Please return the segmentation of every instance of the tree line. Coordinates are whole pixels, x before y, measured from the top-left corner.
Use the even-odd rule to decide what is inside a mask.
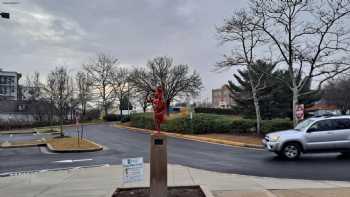
[[[99,54],[96,59],[87,64],[82,65],[81,69],[73,75],[66,66],[58,66],[48,73],[45,81],[41,81],[39,72],[35,72],[32,76],[27,76],[25,86],[30,87],[27,98],[28,101],[38,105],[35,112],[36,116],[39,122],[45,114],[49,114],[49,119],[52,120],[57,116],[61,126],[66,118],[73,118],[78,110],[81,114],[82,119],[86,114],[88,109],[95,108],[101,109],[104,116],[108,115],[110,107],[118,107],[122,116],[123,110],[131,109],[131,106],[136,104],[133,100],[139,103],[145,112],[150,103],[150,100],[157,86],[163,87],[165,94],[164,96],[168,107],[176,98],[184,96],[194,96],[198,95],[202,86],[202,82],[198,72],[190,70],[190,66],[185,64],[174,64],[173,58],[167,57],[157,57],[148,61],[145,67],[140,67],[128,68],[120,64],[117,58],[103,54]],[[44,107],[43,102],[53,107]]]

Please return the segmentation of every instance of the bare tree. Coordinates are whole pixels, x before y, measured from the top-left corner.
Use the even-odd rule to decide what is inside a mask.
[[[227,42],[231,42],[235,44],[235,50],[232,50],[232,55],[228,56],[224,56],[225,59],[217,64],[217,68],[223,68],[235,66],[244,66],[247,71],[249,84],[251,89],[252,97],[254,104],[256,119],[257,124],[256,127],[257,134],[260,134],[261,126],[261,121],[262,121],[259,102],[258,91],[265,88],[264,79],[266,74],[262,72],[257,73],[255,69],[252,68],[257,60],[255,59],[257,56],[256,51],[261,45],[264,41],[262,36],[262,32],[258,30],[258,25],[257,27],[258,20],[253,17],[254,16],[248,14],[245,10],[241,10],[233,15],[231,19],[225,21],[225,24],[217,29],[218,34],[221,41],[225,43]]]
[[[318,81],[318,89],[320,89],[323,83],[350,69],[348,61],[349,51],[349,31],[345,29],[344,22],[346,18],[350,13],[350,1],[346,0],[321,0],[317,1],[313,0],[271,0],[267,1],[263,0],[251,0],[251,8],[255,15],[260,21],[258,24],[259,29],[270,39],[273,49],[277,51],[280,55],[279,57],[287,68],[289,73],[289,79],[281,79],[282,82],[291,81],[288,85],[293,94],[293,123],[297,124],[296,110],[301,90],[313,79]]]
[[[27,101],[28,105],[28,109],[33,116],[36,121],[42,121],[49,118],[50,107],[52,107],[47,101],[44,97],[44,84],[41,82],[40,77],[40,73],[38,72],[33,72],[35,73],[31,75],[27,75],[25,83],[25,87],[21,88],[22,97]]]
[[[92,80],[93,87],[97,90],[100,98],[101,98],[102,102],[102,106],[104,111],[104,115],[108,115],[108,107],[110,107],[113,102],[114,98],[114,94],[113,96],[114,91],[110,80],[112,75],[115,70],[116,65],[118,61],[118,59],[108,56],[104,54],[100,54],[97,58],[96,62],[86,65],[83,66],[87,73],[89,78]]]
[[[76,86],[75,82],[73,78],[74,77],[69,76],[68,81],[68,90],[69,92],[66,105],[65,107],[65,111],[66,117],[69,117],[69,120],[73,120],[75,116],[75,112],[76,112],[79,105],[79,100],[77,97],[76,92],[75,94]]]
[[[120,68],[111,73],[110,78],[111,84],[113,88],[114,94],[118,100],[119,102],[120,115],[122,116],[123,115],[122,111],[122,103],[123,99],[127,97],[130,90],[130,87],[128,82],[129,76],[129,71],[125,68]]]
[[[150,98],[151,100],[150,96],[152,95],[152,92],[140,91],[142,92],[138,92],[136,97],[138,102],[142,108],[143,112],[145,113],[148,107],[148,106],[152,105],[149,102]]]
[[[92,100],[91,90],[92,82],[89,78],[87,74],[85,72],[79,71],[76,75],[75,77],[78,93],[77,97],[81,107],[83,117],[84,117],[86,113],[87,103]]]
[[[60,128],[62,138],[64,136],[63,129],[63,124],[65,113],[65,107],[67,106],[72,93],[72,88],[70,85],[69,80],[69,76],[66,68],[64,67],[56,67],[55,69],[48,74],[47,82],[48,86],[47,90],[49,95],[52,100],[53,103],[56,107],[58,111],[60,123]]]
[[[130,82],[137,92],[154,92],[157,86],[163,87],[164,91],[164,95],[166,102],[168,110],[170,105],[170,104],[176,96],[189,95],[193,96],[198,94],[202,86],[202,82],[200,77],[195,71],[190,75],[189,66],[181,64],[179,65],[174,65],[172,59],[168,57],[158,57],[151,60],[147,63],[147,69],[141,68],[135,69],[132,73],[130,77]]]
[[[24,91],[28,94],[28,98],[25,99],[29,100],[34,101],[41,99],[43,95],[41,94],[43,93],[42,90],[43,85],[40,80],[40,73],[38,72],[34,72],[34,74],[30,76],[29,74],[26,78],[26,83],[24,89],[25,89]]]

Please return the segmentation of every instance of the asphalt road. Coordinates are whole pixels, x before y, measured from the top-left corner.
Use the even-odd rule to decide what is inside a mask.
[[[350,181],[350,159],[340,157],[339,154],[329,154],[303,155],[301,159],[297,161],[287,161],[279,159],[272,153],[262,150],[230,147],[226,146],[172,138],[168,138],[168,159],[169,163],[183,165],[212,171],[250,175],[271,177],[305,179]],[[54,154],[46,152],[44,148],[35,147],[27,148],[0,149],[0,173],[61,168],[109,164],[121,164],[122,158],[137,157],[143,157],[146,163],[149,161],[149,135],[144,133],[132,132],[125,129],[115,128],[107,124],[95,125],[85,126],[85,130],[88,138],[93,140],[98,143],[105,146],[105,150],[99,152]],[[74,129],[66,133],[74,135]]]

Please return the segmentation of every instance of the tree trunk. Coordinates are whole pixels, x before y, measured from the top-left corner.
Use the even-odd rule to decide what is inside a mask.
[[[83,118],[86,114],[86,103],[82,103],[82,112]]]
[[[63,113],[61,108],[60,117],[60,136],[63,137],[64,136],[63,131]]]
[[[108,105],[104,104],[104,115],[107,116],[108,112],[107,106]]]
[[[259,136],[261,132],[261,115],[259,101],[257,93],[257,88],[255,84],[254,83],[252,75],[250,66],[248,66],[247,69],[248,71],[249,81],[251,88],[253,98],[254,106],[256,114],[256,132]]]
[[[262,121],[259,102],[258,98],[257,93],[256,87],[255,89],[253,86],[252,91],[253,99],[256,115],[256,132],[259,136],[261,133],[261,121]]]
[[[299,92],[297,88],[298,87],[293,87],[293,99],[292,103],[293,107],[293,124],[295,127],[298,123],[297,114],[296,116],[296,111],[298,103]]]
[[[169,115],[169,110],[171,101],[167,100],[166,103],[166,110],[168,117]]]
[[[123,110],[121,106],[122,106],[122,102],[120,102],[119,104],[120,108],[119,106],[120,111],[120,115],[122,118],[123,114]]]

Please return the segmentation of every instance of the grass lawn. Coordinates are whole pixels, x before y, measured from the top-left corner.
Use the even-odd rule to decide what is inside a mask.
[[[38,145],[45,144],[45,141],[41,140],[30,140],[26,141],[17,141],[11,142],[11,145],[16,146],[33,146]]]

